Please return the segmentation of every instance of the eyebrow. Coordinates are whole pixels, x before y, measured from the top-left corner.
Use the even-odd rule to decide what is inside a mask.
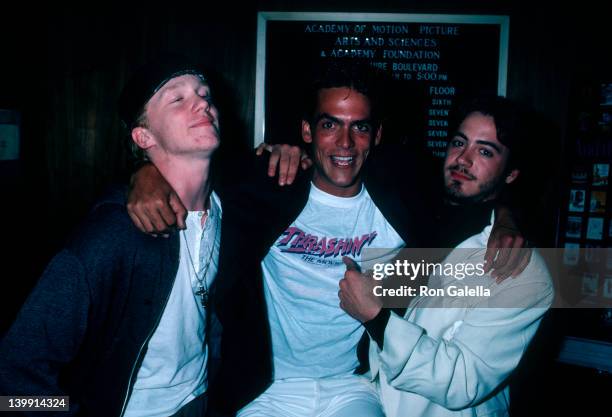
[[[328,119],[334,122],[338,123],[342,123],[342,121],[336,117],[333,116],[327,113],[319,113],[315,118],[315,123],[317,123],[322,120],[324,119]]]
[[[501,154],[502,153],[502,149],[496,143],[486,140],[476,140],[475,143],[482,145],[488,146],[494,149],[499,153]],[[467,136],[463,133],[459,131],[455,132],[455,136],[458,136],[469,142],[469,140]]]
[[[336,123],[343,124],[344,122],[340,119],[327,113],[322,113],[318,115],[317,115],[315,119],[315,124],[324,119],[327,119],[332,121]],[[372,124],[372,120],[369,118],[359,120],[353,121],[352,120],[351,125],[353,125],[357,123],[365,123]]]
[[[161,99],[162,99],[169,93],[183,86],[185,83],[184,81],[180,81],[170,86],[163,86],[161,90],[160,100]]]

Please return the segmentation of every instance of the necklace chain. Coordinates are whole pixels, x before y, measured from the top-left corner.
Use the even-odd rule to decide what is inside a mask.
[[[207,259],[204,265],[204,270],[200,277],[195,267],[195,264],[193,260],[188,242],[186,236],[186,231],[182,231],[184,241],[186,246],[189,259],[192,269],[198,282],[197,289],[194,293],[195,295],[200,297],[200,301],[203,308],[207,309],[209,301],[209,292],[206,277],[212,258],[214,251],[218,229],[218,216],[212,214],[212,200],[211,203],[211,207],[208,211],[206,222],[214,221],[214,231],[209,237],[210,243],[210,248]]]

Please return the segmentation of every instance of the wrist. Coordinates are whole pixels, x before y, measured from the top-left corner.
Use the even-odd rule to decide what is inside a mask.
[[[372,308],[371,308],[367,315],[362,322],[365,323],[374,320],[380,315],[383,310],[382,305],[378,305]]]

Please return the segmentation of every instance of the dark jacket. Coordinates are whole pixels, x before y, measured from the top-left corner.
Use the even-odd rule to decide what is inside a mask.
[[[263,290],[263,281],[260,264],[270,248],[281,234],[298,216],[307,203],[312,172],[301,172],[292,186],[279,187],[275,180],[266,176],[266,160],[262,158],[254,163],[247,171],[251,174],[241,182],[232,177],[220,179],[220,186],[215,188],[220,194],[224,209],[222,231],[223,242],[221,246],[218,277],[212,287],[215,310],[223,327],[221,347],[221,364],[218,376],[209,391],[210,407],[217,413],[231,415],[262,393],[273,381],[271,339]],[[417,189],[419,181],[413,180],[408,188],[401,182],[406,178],[417,178],[416,164],[406,160],[399,166],[388,165],[389,158],[371,155],[363,172],[364,184],[376,205],[409,247],[430,247],[431,217],[423,190]]]
[[[55,256],[27,300],[14,323],[0,344],[0,389],[2,395],[70,395],[70,413],[61,412],[57,415],[119,416],[146,349],[146,343],[159,322],[174,281],[178,267],[179,244],[178,233],[167,239],[155,239],[138,231],[128,216],[123,191],[95,208],[79,230],[62,251]]]

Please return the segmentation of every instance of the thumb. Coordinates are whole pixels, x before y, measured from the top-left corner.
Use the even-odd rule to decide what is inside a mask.
[[[361,272],[361,268],[359,266],[352,258],[345,256],[344,255],[342,259],[345,265],[346,265],[347,271],[352,271]]]

